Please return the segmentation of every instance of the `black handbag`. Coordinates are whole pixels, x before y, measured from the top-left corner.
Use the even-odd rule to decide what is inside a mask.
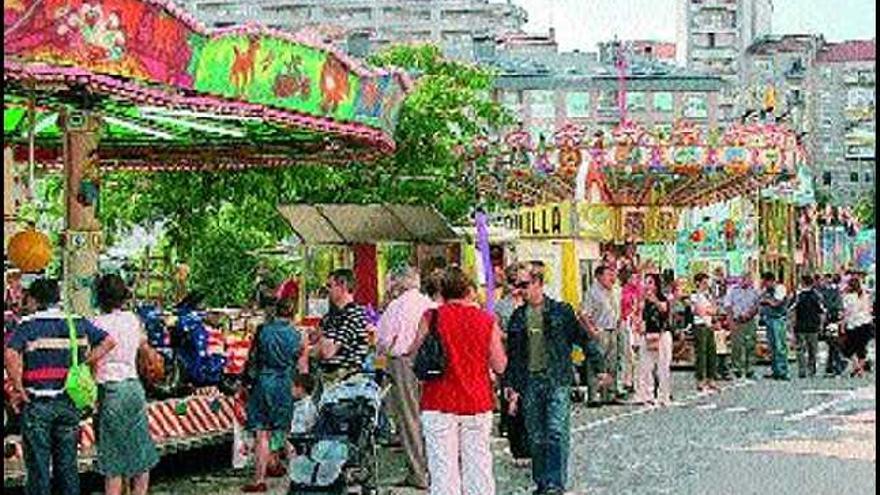
[[[416,376],[420,381],[429,381],[441,378],[446,368],[446,356],[442,344],[439,332],[437,330],[438,311],[434,308],[431,312],[428,332],[417,352],[413,364],[413,369]]]

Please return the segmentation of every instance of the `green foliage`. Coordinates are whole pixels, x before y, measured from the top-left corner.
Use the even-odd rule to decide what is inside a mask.
[[[875,201],[874,190],[872,190],[860,197],[855,206],[853,213],[863,227],[875,227]]]
[[[54,247],[52,259],[46,270],[46,274],[51,277],[60,277],[61,272],[63,252],[61,246],[61,235],[64,225],[64,199],[63,191],[64,185],[62,177],[58,175],[45,175],[36,178],[34,183],[33,200],[22,205],[18,215],[22,222],[34,224],[38,230],[46,234]]]
[[[243,304],[251,294],[258,258],[247,252],[274,245],[292,232],[275,207],[282,203],[366,203],[387,202],[433,205],[453,222],[465,219],[474,205],[473,185],[462,178],[466,164],[455,152],[456,148],[510,121],[504,109],[488,97],[493,75],[484,69],[443,59],[435,46],[394,47],[370,59],[373,64],[399,67],[418,75],[414,88],[403,104],[395,134],[397,153],[372,164],[353,163],[345,167],[316,166],[209,173],[174,172],[162,173],[113,173],[105,176],[99,215],[108,232],[108,240],[132,225],[165,220],[169,247],[174,259],[191,265],[190,287],[203,293],[210,305]],[[283,279],[294,266],[278,265],[272,278]]]
[[[191,275],[190,290],[205,294],[205,303],[211,306],[236,305],[240,306],[248,303],[253,293],[256,270],[259,260],[251,251],[272,243],[273,239],[271,235],[249,221],[239,208],[227,203],[222,206],[193,241],[192,247],[194,254],[190,259]]]
[[[414,249],[413,246],[405,244],[393,244],[385,247],[384,254],[386,261],[386,268],[388,272],[408,265],[411,263]]]
[[[415,86],[402,107],[395,135],[397,150],[392,164],[386,165],[386,178],[392,181],[391,189],[396,197],[435,204],[441,212],[454,221],[465,219],[475,200],[474,185],[463,177],[469,165],[456,153],[456,149],[470,145],[478,136],[488,136],[490,132],[512,122],[512,117],[504,108],[489,97],[495,75],[484,68],[444,59],[438,47],[432,45],[396,46],[369,58],[374,65],[399,67],[417,76]],[[407,177],[414,177],[421,180],[400,180]]]

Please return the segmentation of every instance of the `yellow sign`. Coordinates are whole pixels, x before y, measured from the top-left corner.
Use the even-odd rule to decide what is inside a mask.
[[[608,206],[599,204],[579,203],[577,206],[578,236],[583,239],[605,242],[635,241],[655,242],[674,241],[677,222],[677,213],[673,207],[653,207],[649,208]]]
[[[506,227],[519,232],[521,238],[558,238],[571,237],[573,232],[571,213],[571,204],[567,202],[554,203],[533,207],[526,207],[504,215],[504,222]]]
[[[611,241],[616,239],[619,230],[620,214],[620,208],[604,205],[598,205],[586,203],[579,203],[577,206],[579,237],[586,239],[600,241]]]

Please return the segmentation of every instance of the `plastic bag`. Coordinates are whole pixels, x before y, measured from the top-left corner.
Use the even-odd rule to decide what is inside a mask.
[[[255,440],[253,435],[245,429],[244,424],[236,420],[233,423],[232,464],[234,469],[243,469],[252,466],[254,461],[254,446]]]

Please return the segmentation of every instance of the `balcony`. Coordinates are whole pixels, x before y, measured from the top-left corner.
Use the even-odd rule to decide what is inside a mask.
[[[736,59],[738,55],[735,49],[727,47],[710,48],[700,47],[693,50],[691,57],[695,60],[720,59]]]

